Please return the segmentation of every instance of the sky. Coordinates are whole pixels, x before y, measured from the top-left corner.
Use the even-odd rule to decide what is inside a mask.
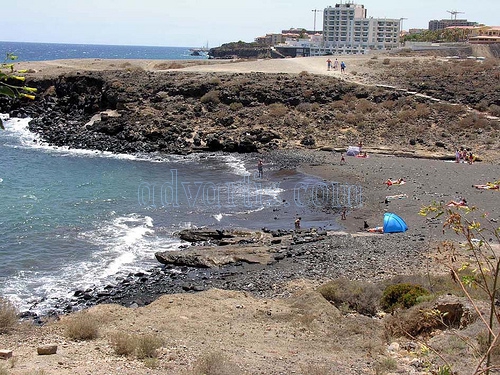
[[[323,9],[342,1],[328,2],[321,0],[306,1],[302,0],[33,0],[25,1],[0,0],[2,32],[0,37],[3,41],[125,45],[198,47],[215,47],[234,41],[252,42],[256,37],[290,28],[304,28],[317,31],[322,29]],[[477,0],[473,1],[455,0],[363,0],[354,2],[364,5],[370,18],[403,18],[403,29],[416,28],[427,28],[430,19],[449,19],[453,16],[446,11],[460,11],[455,17],[494,26],[500,26],[500,0]]]

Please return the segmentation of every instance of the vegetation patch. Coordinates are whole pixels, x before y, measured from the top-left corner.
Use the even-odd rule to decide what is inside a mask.
[[[97,320],[91,315],[84,311],[74,315],[71,319],[66,322],[65,333],[66,337],[76,341],[83,341],[96,339],[99,335],[99,325]]]
[[[418,303],[420,297],[428,295],[430,292],[421,286],[407,283],[400,284],[396,284],[388,286],[384,291],[382,296],[381,303],[381,307],[386,311],[393,311],[398,308],[409,308],[413,306]]]
[[[17,310],[14,305],[7,300],[0,298],[0,333],[6,333],[12,329],[18,320],[17,315]]]

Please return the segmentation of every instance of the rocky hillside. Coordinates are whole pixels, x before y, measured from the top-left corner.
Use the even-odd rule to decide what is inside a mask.
[[[350,71],[349,81],[330,76],[320,76],[307,73],[296,74],[234,73],[195,73],[168,71],[145,71],[141,69],[75,73],[49,77],[33,77],[29,84],[40,89],[34,103],[0,101],[0,111],[34,118],[29,126],[51,144],[128,153],[145,152],[187,153],[197,151],[254,152],[280,148],[343,148],[360,140],[369,147],[384,147],[412,152],[437,152],[452,153],[455,147],[465,146],[491,156],[499,147],[499,121],[489,115],[500,115],[499,86],[500,69],[495,60],[481,64],[475,61],[448,62],[436,60],[430,69],[416,58],[405,62],[380,57],[367,60],[365,73]],[[374,82],[380,85],[367,85]]]

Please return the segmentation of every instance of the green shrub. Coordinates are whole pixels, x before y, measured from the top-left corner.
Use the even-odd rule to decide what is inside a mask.
[[[397,284],[390,285],[384,290],[383,295],[381,301],[381,307],[386,311],[392,311],[398,308],[409,308],[414,305],[418,303],[418,298],[429,294],[429,291],[421,286],[407,283],[403,283]]]
[[[338,308],[348,307],[349,309],[354,310],[361,314],[371,316],[375,315],[379,307],[379,301],[382,294],[380,288],[373,284],[368,282],[362,282],[345,279],[335,279],[319,287],[318,292],[323,295],[323,297],[332,303]]]
[[[16,323],[18,319],[17,316],[17,310],[14,305],[7,300],[0,298],[0,333],[5,333],[9,331]]]
[[[92,340],[98,337],[98,333],[99,329],[98,323],[96,319],[86,312],[82,312],[77,314],[68,321],[66,324],[65,336],[73,340]]]

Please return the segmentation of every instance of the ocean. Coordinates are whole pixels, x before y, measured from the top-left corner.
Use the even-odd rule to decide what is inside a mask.
[[[187,155],[125,155],[49,146],[28,130],[29,119],[10,118],[3,114],[5,129],[0,132],[0,225],[2,236],[0,243],[0,296],[8,298],[22,310],[41,314],[50,310],[55,302],[63,298],[71,298],[74,291],[106,285],[121,276],[140,271],[145,272],[159,265],[153,256],[156,251],[178,251],[182,244],[175,233],[186,228],[209,227],[213,228],[292,229],[295,216],[302,216],[302,227],[338,228],[333,216],[311,208],[305,196],[309,188],[324,183],[315,177],[282,171],[264,159],[264,178],[257,177],[257,156],[215,153]],[[80,58],[71,53],[59,55],[46,51],[41,44],[38,59],[57,58]],[[126,52],[118,56],[129,59],[137,47],[121,48]],[[80,48],[64,45],[69,52]],[[115,46],[107,46],[116,55]]]
[[[208,55],[193,56],[191,51],[192,47],[165,47],[143,46],[106,45],[78,44],[40,43],[14,42],[6,42],[0,41],[0,52],[5,59],[7,53],[12,53],[17,56],[17,61],[39,61],[65,59],[98,58],[101,59],[142,59],[165,60],[206,59]]]

